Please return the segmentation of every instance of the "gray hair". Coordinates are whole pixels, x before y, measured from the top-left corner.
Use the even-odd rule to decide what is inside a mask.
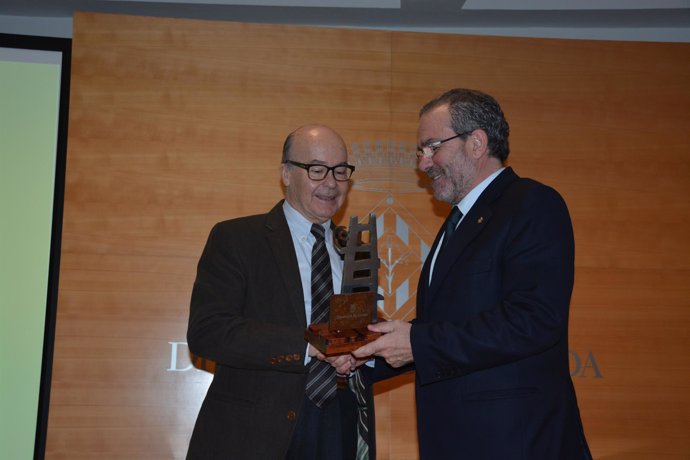
[[[509,135],[509,125],[498,102],[491,96],[480,91],[462,88],[456,88],[448,91],[425,104],[421,109],[419,115],[420,117],[434,108],[447,104],[451,120],[452,128],[457,134],[478,129],[485,131],[488,137],[488,146],[490,155],[497,158],[503,163],[507,158],[510,152],[508,139]]]

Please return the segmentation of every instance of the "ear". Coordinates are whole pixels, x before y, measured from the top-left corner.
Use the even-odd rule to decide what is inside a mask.
[[[285,187],[289,186],[290,182],[290,177],[288,167],[288,165],[282,162],[281,167],[281,178],[282,182]]]
[[[483,156],[488,153],[488,137],[486,133],[483,129],[476,129],[467,139],[466,143],[467,147],[473,158],[477,159]]]

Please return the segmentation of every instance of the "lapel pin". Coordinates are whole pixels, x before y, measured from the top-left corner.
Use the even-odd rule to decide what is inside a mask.
[[[478,224],[482,224],[484,219],[482,215],[481,217],[478,218],[477,221]]]

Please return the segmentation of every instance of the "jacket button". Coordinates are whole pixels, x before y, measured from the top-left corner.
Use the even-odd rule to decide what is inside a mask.
[[[287,419],[290,421],[294,421],[296,418],[296,414],[294,411],[290,410],[287,413]]]

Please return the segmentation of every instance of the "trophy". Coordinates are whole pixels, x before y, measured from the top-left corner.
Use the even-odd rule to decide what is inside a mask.
[[[356,216],[351,217],[348,231],[341,227],[334,229],[335,247],[344,257],[344,261],[341,294],[331,295],[329,306],[329,317],[327,323],[311,324],[305,332],[305,339],[326,356],[338,355],[348,353],[378,338],[382,334],[367,330],[367,325],[378,322],[377,309],[377,302],[381,297],[378,293],[378,269],[380,265],[377,248],[376,218],[372,212],[367,224],[360,224]]]

